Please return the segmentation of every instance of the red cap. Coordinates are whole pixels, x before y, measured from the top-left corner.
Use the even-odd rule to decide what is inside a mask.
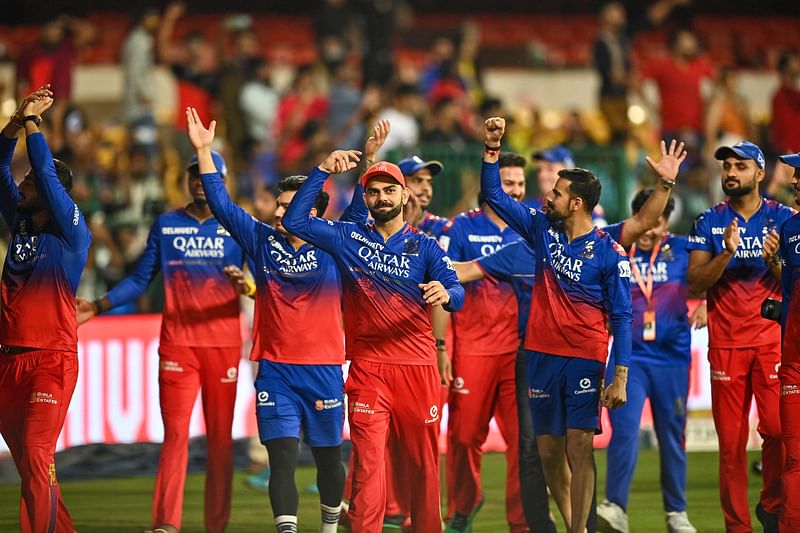
[[[390,162],[381,161],[374,164],[365,172],[360,181],[362,187],[366,187],[368,181],[377,176],[385,176],[395,181],[403,187],[407,186],[402,172],[398,166]]]

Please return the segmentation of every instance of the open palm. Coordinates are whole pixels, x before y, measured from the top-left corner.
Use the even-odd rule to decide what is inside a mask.
[[[186,111],[188,135],[195,149],[210,148],[212,144],[215,134],[216,121],[212,120],[207,128],[204,127],[195,108],[187,107]]]
[[[657,162],[649,156],[645,158],[651,167],[661,178],[669,180],[675,180],[678,175],[680,166],[687,156],[687,152],[684,149],[684,142],[677,143],[674,139],[671,143],[668,151],[665,143],[662,139],[660,146],[662,155],[661,159]]]

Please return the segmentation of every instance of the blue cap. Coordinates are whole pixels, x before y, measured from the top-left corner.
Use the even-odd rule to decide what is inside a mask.
[[[779,160],[784,163],[795,168],[800,168],[800,152],[795,154],[791,154],[780,156]]]
[[[223,178],[227,173],[227,167],[224,159],[220,153],[216,151],[212,150],[211,153],[212,159],[217,170]],[[195,153],[187,166],[187,170],[191,168],[198,165],[197,155]]]
[[[415,155],[401,160],[397,165],[404,176],[410,176],[423,169],[428,169],[433,177],[443,170],[443,163],[434,160],[430,161],[423,161],[420,157]]]
[[[761,149],[754,143],[747,141],[742,141],[732,146],[724,146],[717,148],[714,154],[715,159],[722,161],[729,157],[733,157],[739,159],[754,160],[759,168],[765,169],[765,158]]]
[[[558,145],[549,149],[536,152],[532,155],[533,159],[539,161],[545,161],[553,163],[563,163],[567,168],[575,167],[574,157],[571,151],[562,145]]]

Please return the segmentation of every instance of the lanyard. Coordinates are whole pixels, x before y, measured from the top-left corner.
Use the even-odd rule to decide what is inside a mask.
[[[652,300],[653,286],[653,274],[655,262],[661,247],[661,240],[654,245],[651,255],[647,275],[647,279],[646,283],[643,281],[641,273],[634,259],[636,248],[636,244],[632,244],[629,254],[632,272],[636,281],[648,304],[648,310],[653,308]]]

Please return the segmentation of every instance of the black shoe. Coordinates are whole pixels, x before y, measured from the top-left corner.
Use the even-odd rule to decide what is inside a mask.
[[[751,465],[752,472],[756,475],[760,476],[762,473],[762,462],[759,460],[755,461],[753,461]]]
[[[779,533],[779,515],[776,513],[770,513],[765,510],[759,502],[755,509],[756,516],[763,527],[765,533]]]

